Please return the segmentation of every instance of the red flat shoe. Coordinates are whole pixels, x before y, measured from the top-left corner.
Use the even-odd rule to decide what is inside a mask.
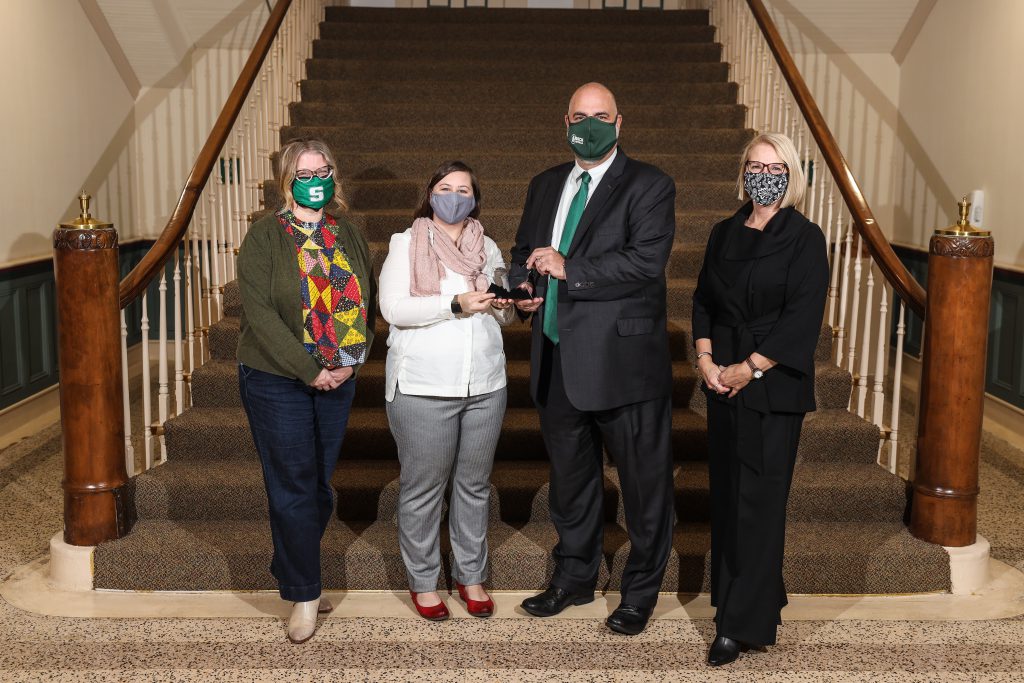
[[[489,598],[484,601],[470,599],[466,593],[464,585],[456,582],[456,586],[460,597],[466,604],[468,613],[472,616],[480,618],[486,618],[491,616],[494,612],[494,602]]]
[[[413,604],[420,616],[428,620],[435,621],[441,621],[446,620],[451,616],[445,604],[442,602],[437,605],[426,607],[420,605],[417,599],[418,593],[410,591]]]

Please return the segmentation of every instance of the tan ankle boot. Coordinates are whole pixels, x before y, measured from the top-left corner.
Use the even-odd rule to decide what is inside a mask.
[[[288,638],[292,643],[297,644],[305,642],[314,634],[316,627],[318,610],[320,603],[320,598],[311,601],[295,602],[288,623]]]

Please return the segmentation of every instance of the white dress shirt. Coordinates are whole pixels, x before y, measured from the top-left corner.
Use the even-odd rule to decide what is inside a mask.
[[[584,170],[577,161],[570,173],[563,187],[561,196],[554,220],[551,245],[555,250],[559,250],[560,243],[568,213],[573,199],[580,187],[580,179]],[[588,185],[587,203],[589,201],[601,180],[617,155],[617,147],[610,157],[597,166],[587,171],[590,175],[591,179]]]
[[[403,394],[420,396],[463,397],[493,392],[506,386],[505,360],[500,326],[514,320],[514,308],[499,310],[489,307],[485,313],[454,315],[451,310],[453,296],[471,291],[466,278],[445,267],[445,277],[441,280],[439,296],[410,296],[410,229],[392,235],[388,254],[381,271],[379,281],[380,314],[390,324],[386,368],[386,400],[392,401],[399,385]],[[501,285],[507,287],[506,266],[500,250],[493,240],[484,236],[486,260],[482,273],[491,282],[495,282],[495,271],[500,269]]]

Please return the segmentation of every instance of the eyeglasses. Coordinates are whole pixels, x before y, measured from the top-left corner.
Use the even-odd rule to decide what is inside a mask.
[[[746,171],[753,173],[762,173],[767,168],[770,175],[782,175],[788,171],[788,166],[784,163],[774,163],[768,164],[758,161],[747,161],[745,165]]]
[[[315,170],[301,169],[295,171],[295,179],[305,182],[310,181],[314,175],[321,179],[325,180],[331,177],[334,169],[329,164]]]

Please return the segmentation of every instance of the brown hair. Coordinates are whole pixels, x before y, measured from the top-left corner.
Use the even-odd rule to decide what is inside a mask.
[[[430,218],[434,214],[430,202],[430,196],[433,189],[444,177],[454,172],[467,172],[471,179],[471,185],[476,205],[468,216],[475,219],[479,217],[481,205],[481,193],[477,178],[473,170],[462,161],[453,160],[444,162],[436,169],[421,195],[420,203],[413,216],[414,218]]]
[[[334,183],[334,196],[324,209],[329,212],[344,212],[348,210],[339,177],[340,173],[333,155],[327,145],[321,140],[310,138],[291,140],[281,148],[279,156],[279,188],[284,201],[284,207],[289,208],[295,203],[291,190],[299,158],[303,153],[312,152],[322,155],[328,165],[334,169],[333,179]]]

